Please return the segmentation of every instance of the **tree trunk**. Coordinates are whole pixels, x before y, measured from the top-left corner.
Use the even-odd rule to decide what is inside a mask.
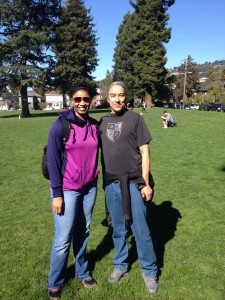
[[[146,90],[145,93],[144,101],[145,101],[147,107],[151,107],[152,105],[152,95],[150,95]]]
[[[67,100],[66,95],[63,91],[63,107],[67,107]]]
[[[22,117],[30,117],[29,107],[28,102],[27,87],[26,83],[25,85],[22,85],[20,90],[21,96],[22,113],[21,114]]]

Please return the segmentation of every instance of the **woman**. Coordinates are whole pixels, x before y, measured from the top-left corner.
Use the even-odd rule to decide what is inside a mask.
[[[50,130],[49,134],[47,151],[50,180],[52,209],[54,218],[54,239],[52,247],[51,256],[50,268],[47,281],[48,293],[49,297],[55,300],[59,299],[62,287],[65,280],[65,276],[71,241],[72,241],[75,260],[75,276],[84,286],[88,288],[96,286],[96,282],[88,269],[88,263],[86,255],[86,249],[88,240],[91,217],[96,198],[97,188],[97,178],[99,171],[97,167],[98,150],[97,121],[89,117],[88,113],[93,96],[97,94],[96,89],[87,83],[83,82],[72,86],[71,93],[72,109],[59,113],[60,117],[55,121]],[[63,117],[71,123],[70,135],[69,139],[65,144],[63,143],[62,120]],[[62,152],[64,153],[62,160]]]

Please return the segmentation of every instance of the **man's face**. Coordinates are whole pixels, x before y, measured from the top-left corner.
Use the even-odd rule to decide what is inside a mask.
[[[125,101],[126,97],[125,96],[125,92],[124,88],[119,85],[114,85],[109,89],[108,96],[107,100],[110,106],[112,114],[113,113],[117,113],[121,111],[125,108]]]

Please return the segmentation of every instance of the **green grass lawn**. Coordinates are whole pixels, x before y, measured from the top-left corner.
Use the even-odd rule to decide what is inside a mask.
[[[159,290],[158,295],[150,296],[146,291],[139,266],[133,236],[129,237],[131,272],[120,282],[113,286],[107,283],[107,277],[113,269],[112,260],[114,252],[109,228],[104,226],[105,208],[101,174],[99,178],[99,190],[92,220],[91,233],[88,249],[90,268],[98,283],[95,289],[84,289],[80,283],[73,279],[73,259],[71,254],[69,261],[67,283],[63,291],[62,299],[125,300],[135,299],[139,300],[146,299],[200,299],[219,300],[225,299],[225,188],[225,113],[178,110],[170,110],[176,116],[178,127],[163,129],[160,117],[164,111],[160,107],[148,110],[143,116],[153,137],[150,147],[152,160],[151,169],[156,183],[155,194],[149,213],[149,221],[160,269]],[[53,223],[49,199],[49,191],[48,182],[41,175],[41,162],[42,148],[46,144],[49,128],[56,118],[56,112],[34,112],[32,118],[18,119],[18,112],[0,112],[1,144],[0,166],[1,170],[0,190],[1,196],[0,216],[1,220],[0,267],[0,299],[8,300],[17,299],[48,299],[46,292],[46,279],[49,267],[49,257],[53,233]],[[94,111],[91,116],[99,119],[103,113]]]

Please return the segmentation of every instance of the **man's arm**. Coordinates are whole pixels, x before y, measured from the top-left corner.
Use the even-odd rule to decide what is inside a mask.
[[[151,200],[152,194],[153,192],[150,186],[149,185],[149,180],[150,162],[150,155],[149,146],[147,143],[139,148],[142,158],[142,176],[145,181],[146,185],[141,191],[142,197],[147,201]]]

